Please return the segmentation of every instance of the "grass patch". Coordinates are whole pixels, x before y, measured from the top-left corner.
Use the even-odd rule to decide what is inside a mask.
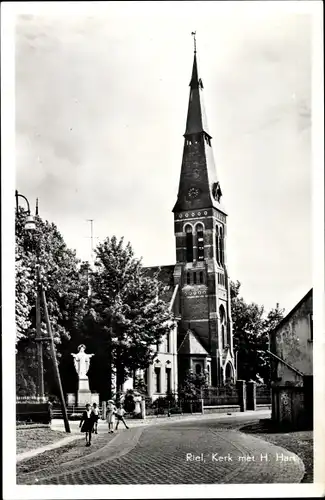
[[[58,431],[51,430],[48,426],[42,426],[35,424],[35,426],[31,425],[25,426],[18,426],[16,429],[16,454],[20,454],[30,450],[33,450],[41,447],[55,442],[66,437],[65,433]]]
[[[297,431],[286,428],[281,428],[273,423],[270,419],[263,419],[256,423],[243,426],[239,429],[242,432],[253,434],[262,439],[271,443],[282,447],[298,455],[302,460],[305,466],[305,474],[302,480],[302,483],[313,483],[313,470],[314,466],[313,453],[313,431],[311,430]]]

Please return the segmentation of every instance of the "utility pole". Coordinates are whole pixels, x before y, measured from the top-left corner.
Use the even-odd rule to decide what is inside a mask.
[[[38,368],[38,396],[42,402],[44,399],[44,376],[43,353],[43,341],[41,327],[41,293],[40,274],[39,251],[36,243],[36,257],[37,261],[36,268],[36,336],[37,346]],[[36,210],[35,215],[38,216],[38,199],[36,199]]]
[[[90,222],[90,230],[91,248],[91,261],[90,259],[91,265],[93,264],[94,256],[94,244],[93,239],[94,241],[93,230],[93,224],[94,220],[92,219],[87,219],[88,222]]]
[[[44,309],[45,317],[49,339],[51,344],[51,352],[55,376],[59,391],[60,398],[61,402],[61,406],[64,422],[66,432],[69,433],[71,432],[67,413],[61,381],[59,371],[53,336],[50,321],[49,319],[47,303],[44,289],[42,288],[41,292]]]

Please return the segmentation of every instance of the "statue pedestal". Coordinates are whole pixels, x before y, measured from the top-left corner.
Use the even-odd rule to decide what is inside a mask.
[[[78,407],[84,407],[88,402],[91,406],[94,402],[95,403],[99,406],[99,394],[97,393],[91,393],[90,389],[89,388],[89,382],[88,378],[84,378],[79,380],[77,398],[77,403]]]
[[[77,402],[78,406],[84,406],[88,403],[91,404],[91,392],[89,388],[89,382],[88,378],[84,379],[79,379],[78,389],[77,398]]]
[[[88,378],[81,379],[80,377],[78,387],[78,393],[81,392],[90,392],[89,386],[89,382]]]

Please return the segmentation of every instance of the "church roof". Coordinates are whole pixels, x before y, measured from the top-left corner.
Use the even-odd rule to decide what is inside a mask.
[[[205,356],[210,357],[210,355],[207,350],[206,350],[202,344],[199,339],[192,330],[188,330],[179,348],[178,349],[178,354],[195,355],[201,355]]]
[[[166,288],[163,294],[160,298],[165,301],[169,303],[172,299],[175,286],[174,285],[174,280],[173,276],[174,270],[175,265],[165,265],[167,266],[162,266],[144,267],[144,271],[146,275],[151,277],[156,276],[158,280],[164,284]]]

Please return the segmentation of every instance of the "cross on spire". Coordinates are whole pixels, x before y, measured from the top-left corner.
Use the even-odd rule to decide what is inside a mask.
[[[194,31],[190,34],[193,36],[194,42],[194,52],[196,55],[196,31]]]

